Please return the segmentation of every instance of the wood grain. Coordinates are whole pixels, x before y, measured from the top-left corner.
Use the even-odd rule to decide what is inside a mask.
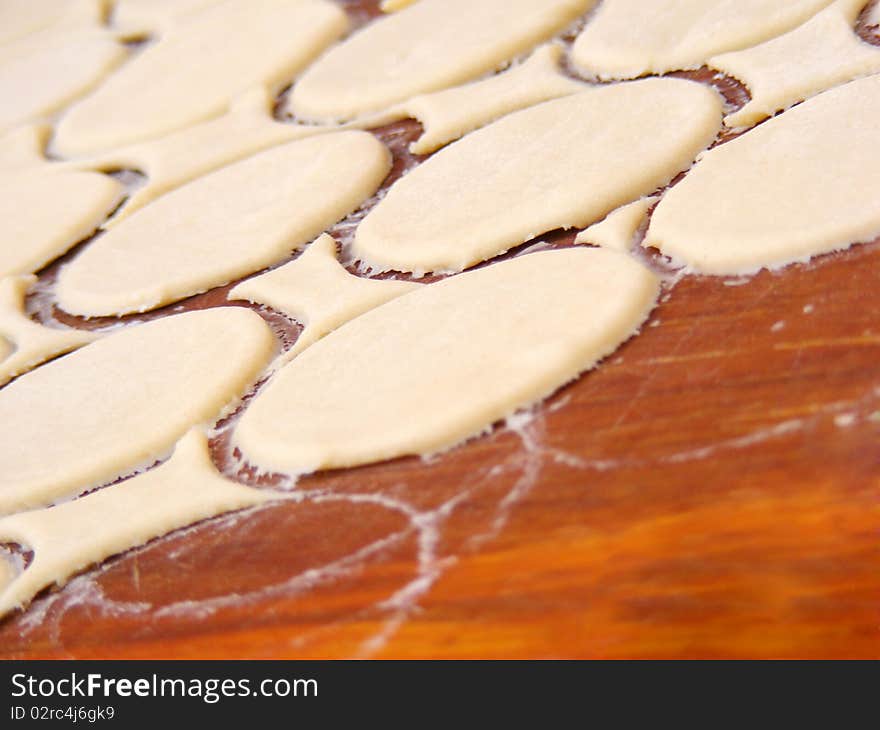
[[[533,415],[427,463],[412,459],[313,477],[299,482],[311,499],[207,522],[114,559],[0,624],[0,657],[290,657],[479,658],[880,657],[880,241],[746,280],[688,277],[668,288],[648,327],[599,368],[562,390]],[[210,306],[222,302],[222,290],[187,305]]]

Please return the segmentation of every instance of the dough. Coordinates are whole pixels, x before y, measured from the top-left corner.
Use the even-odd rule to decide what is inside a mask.
[[[62,156],[72,157],[92,154],[168,133],[222,114],[236,96],[260,84],[274,89],[284,84],[347,29],[347,15],[329,0],[226,0],[187,17],[103,84],[96,91],[72,106],[59,122],[54,140],[54,150]]]
[[[397,12],[412,4],[416,0],[382,0],[380,6],[381,10],[386,13]]]
[[[218,4],[219,0],[115,0],[112,15],[112,26],[127,37],[139,37],[164,33],[183,18],[210,5]]]
[[[675,70],[701,67],[711,56],[724,52],[750,47],[792,29],[829,4],[833,0],[651,0],[604,0],[573,46],[572,61],[582,73],[601,78],[633,78],[647,74],[660,74]]]
[[[304,324],[305,328],[285,358],[290,359],[327,334],[346,322],[388,301],[419,288],[421,285],[403,281],[367,279],[351,275],[336,260],[336,241],[326,233],[312,243],[299,258],[275,270],[241,283],[230,292],[229,300],[242,299],[269,306]]]
[[[53,507],[0,518],[0,542],[16,543],[34,550],[34,560],[0,595],[0,616],[26,604],[43,589],[53,584],[61,586],[73,575],[111,556],[138,546],[172,531],[220,514],[266,503],[278,496],[243,486],[223,478],[212,464],[205,435],[193,429],[179,442],[171,459],[156,469],[73,501]]]
[[[25,298],[28,290],[37,280],[33,275],[0,279],[0,387],[13,378],[46,361],[94,341],[99,335],[86,331],[70,329],[57,329],[46,327],[32,320],[25,312]],[[4,352],[3,341],[15,345],[11,352]]]
[[[35,272],[93,233],[124,197],[124,187],[113,179],[99,173],[64,170],[52,163],[34,160],[32,165],[26,161],[20,166],[0,171],[0,238],[4,243],[0,248],[0,277]],[[19,134],[7,135],[6,141],[20,139]],[[20,160],[27,160],[26,151],[22,150]]]
[[[529,254],[428,285],[363,314],[320,340],[279,371],[245,411],[232,439],[249,462],[271,471],[299,474],[321,469],[354,466],[412,454],[424,454],[446,449],[484,430],[493,423],[544,398],[612,352],[638,329],[655,303],[659,288],[658,278],[629,256],[597,248],[575,248]]]
[[[89,317],[115,315],[146,311],[228,282],[276,263],[348,214],[374,193],[390,169],[390,156],[386,148],[371,135],[359,130],[323,135],[275,147],[207,175],[164,196],[119,224],[93,243],[62,270],[55,289],[59,305],[68,312]]]
[[[214,170],[272,146],[324,132],[333,128],[277,123],[269,114],[271,100],[265,89],[257,89],[244,95],[225,115],[156,139],[136,144],[84,162],[80,167],[103,170],[135,169],[147,175],[149,181],[129,198],[122,210],[107,223],[107,228],[113,227],[133,213],[167,192]]]
[[[683,180],[669,191],[655,209],[644,245],[659,248],[664,254],[700,273],[727,275],[749,273],[764,267],[775,267],[823,253],[848,247],[854,242],[872,240],[880,231],[880,173],[875,163],[880,143],[880,76],[872,76],[829,90],[770,120],[743,135],[706,153]]]
[[[162,458],[191,426],[219,416],[222,408],[244,392],[276,352],[276,340],[263,320],[254,312],[239,308],[216,308],[172,316],[116,332],[23,376],[0,391],[0,514],[42,506],[101,485]]]
[[[318,120],[350,119],[381,110],[418,94],[434,91],[462,83],[497,69],[505,63],[561,30],[593,5],[594,0],[465,0],[421,0],[401,11],[376,21],[332,49],[308,69],[294,86],[289,102],[289,110],[301,119]]]
[[[725,54],[712,58],[708,64],[745,83],[753,98],[739,111],[726,117],[724,123],[731,127],[749,126],[812,95],[855,78],[880,71],[880,50],[860,40],[853,30],[853,25],[868,0],[840,0],[791,32],[748,50]]]
[[[88,28],[73,29],[60,27],[31,34],[0,48],[0,98],[6,100],[0,106],[0,132],[22,123],[52,114],[77,97],[87,92],[127,57],[127,51],[110,34],[100,29]]]
[[[527,61],[502,74],[463,86],[415,97],[403,105],[407,114],[419,120],[425,128],[423,136],[409,147],[414,154],[427,154],[462,136],[511,112],[551,99],[583,91],[586,85],[567,78],[558,68],[563,50],[559,45],[546,45],[537,50]]]
[[[575,240],[576,244],[592,244],[622,251],[628,251],[632,249],[635,236],[648,214],[652,206],[660,197],[656,196],[641,199],[620,208],[610,214],[602,221],[579,233]]]
[[[58,25],[76,26],[81,25],[95,25],[101,20],[103,0],[4,0],[0,6],[0,47],[28,35]]]
[[[50,133],[50,129],[47,125],[35,124],[16,128],[0,137],[0,178],[8,176],[13,173],[20,173],[24,168],[45,166],[47,162],[43,153],[45,145]],[[48,169],[56,168],[61,169],[61,165],[45,167]]]
[[[721,125],[722,108],[719,95],[708,87],[681,79],[648,79],[627,84],[599,87],[513,113],[445,148],[396,183],[358,227],[352,250],[358,258],[376,268],[423,273],[429,271],[456,271],[492,257],[548,231],[559,228],[584,227],[624,204],[655,190],[691,164],[698,153],[711,143]]]

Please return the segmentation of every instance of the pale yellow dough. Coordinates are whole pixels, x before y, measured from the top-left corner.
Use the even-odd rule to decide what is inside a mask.
[[[248,461],[266,470],[298,474],[329,468],[348,467],[407,455],[434,453],[480,433],[496,421],[546,397],[612,352],[638,329],[655,303],[659,287],[657,278],[628,255],[602,249],[576,248],[530,254],[431,284],[367,312],[324,337],[279,371],[245,412],[232,438]]]
[[[853,30],[854,23],[868,0],[839,0],[793,31],[756,47],[742,51],[720,55],[710,59],[709,65],[743,82],[748,88],[752,98],[742,109],[726,117],[724,123],[731,127],[750,126],[773,114],[826,89],[853,79],[880,71],[880,50],[860,40]]]
[[[0,47],[25,36],[56,26],[76,27],[95,26],[101,21],[105,8],[105,0],[4,0],[0,5]]]
[[[97,339],[99,335],[86,331],[71,329],[57,329],[44,326],[32,320],[25,311],[25,299],[28,289],[37,281],[34,276],[0,278],[0,386],[5,385],[11,379],[20,375],[50,359],[83,346]],[[10,352],[4,353],[2,341],[10,343]]]
[[[261,84],[273,91],[289,81],[339,35],[344,33],[349,23],[343,10],[328,0],[225,0],[186,17],[93,92],[72,106],[59,122],[54,140],[54,150],[65,158],[97,153],[168,133],[222,114],[238,95]]]
[[[217,4],[221,0],[115,0],[112,13],[112,27],[127,37],[137,37],[156,34],[161,35],[183,18],[210,5]]]
[[[670,190],[655,209],[644,245],[658,248],[661,252],[697,272],[724,275],[749,273],[764,267],[776,267],[869,240],[880,234],[880,175],[876,161],[880,145],[880,76],[875,75],[829,90],[768,121],[736,139],[707,152],[681,182]]]
[[[222,477],[211,462],[206,436],[194,429],[180,441],[168,462],[146,473],[73,501],[53,507],[0,518],[0,543],[15,543],[34,551],[33,561],[0,594],[0,616],[28,604],[37,593],[53,584],[60,586],[75,574],[111,556],[141,545],[172,531],[220,514],[264,504],[278,496],[243,486]]]
[[[306,71],[294,86],[290,99],[289,110],[298,117],[309,120],[346,120],[376,112],[420,94],[435,91],[472,80],[494,70],[558,32],[593,5],[595,0],[421,0],[398,12],[374,22],[333,48]]]
[[[601,78],[633,78],[648,74],[660,74],[675,70],[697,68],[716,54],[749,47],[788,31],[804,22],[833,0],[650,0],[603,0],[596,13],[576,40],[572,50],[572,61],[582,73]]]
[[[0,170],[0,241],[0,277],[36,272],[95,231],[124,197],[124,188],[115,180],[102,174],[67,170],[42,158],[38,151],[43,135],[43,128],[35,127],[13,131],[0,140],[0,160],[4,163]]]
[[[109,229],[165,193],[212,171],[272,146],[332,130],[326,127],[285,124],[274,121],[270,114],[272,101],[265,89],[257,89],[246,94],[233,105],[229,112],[217,118],[181,130],[162,137],[133,145],[76,164],[78,168],[105,170],[134,169],[143,173],[148,177],[146,184],[131,195],[122,210],[106,224]]]
[[[494,256],[546,232],[559,228],[583,227],[602,218],[617,207],[654,191],[690,165],[699,152],[711,143],[721,125],[722,105],[718,94],[706,86],[679,79],[652,79],[596,88],[515,112],[445,148],[393,185],[386,196],[360,224],[351,250],[359,259],[376,268],[421,273],[432,271],[457,271]]]
[[[220,308],[182,314],[123,329],[25,375],[0,390],[0,514],[43,506],[75,495],[162,458],[190,427],[218,417],[223,407],[241,395],[276,353],[276,339],[258,314],[241,308]]]
[[[216,171],[171,192],[136,213],[95,241],[61,271],[55,292],[60,306],[68,312],[89,317],[115,315],[149,310],[245,276],[273,264],[312,239],[352,211],[375,192],[390,169],[390,156],[386,148],[366,131],[347,131],[319,136],[278,146]]]
[[[91,89],[127,57],[127,51],[111,34],[101,29],[84,27],[72,29],[61,26],[30,34],[0,48],[0,97],[4,100],[0,107],[0,132],[22,123],[46,117]]]
[[[634,240],[636,234],[644,222],[650,209],[659,198],[655,196],[641,199],[620,208],[610,214],[602,221],[591,226],[578,234],[575,240],[576,244],[592,244],[621,251],[628,251],[633,248]]]
[[[408,115],[418,119],[424,127],[424,134],[410,146],[410,151],[416,154],[430,153],[450,142],[511,112],[551,99],[583,91],[587,85],[568,79],[558,68],[564,50],[559,45],[547,45],[538,49],[528,60],[504,73],[463,86],[415,97],[402,106]]]
[[[326,233],[309,246],[299,258],[277,269],[239,284],[229,294],[229,300],[245,300],[270,306],[303,324],[304,328],[293,347],[285,355],[285,359],[291,359],[330,332],[361,314],[418,288],[422,285],[403,281],[366,279],[352,275],[341,266],[336,257],[336,241]]]

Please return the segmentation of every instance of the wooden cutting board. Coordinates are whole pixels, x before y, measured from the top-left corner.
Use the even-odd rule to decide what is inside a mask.
[[[598,369],[562,390],[540,409],[428,463],[412,459],[308,478],[298,485],[310,498],[204,523],[110,561],[0,624],[0,657],[296,657],[475,658],[880,657],[880,241],[748,279],[686,277],[670,288],[646,328]],[[221,304],[226,288],[190,301],[189,307]],[[373,12],[375,3],[350,3]]]

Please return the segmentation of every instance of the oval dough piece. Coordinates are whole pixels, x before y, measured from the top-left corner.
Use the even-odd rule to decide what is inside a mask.
[[[110,34],[101,30],[88,28],[72,29],[62,27],[49,29],[23,38],[10,45],[0,47],[0,96],[4,101],[0,106],[0,131],[54,113],[73,100],[90,90],[105,76],[126,58],[128,52]]]
[[[577,39],[572,49],[572,62],[584,73],[602,78],[633,78],[648,74],[659,74],[674,70],[696,68],[718,53],[749,47],[792,29],[829,4],[833,0],[651,0],[605,0]]]
[[[632,258],[614,251],[578,248],[527,255],[429,285],[368,312],[326,336],[283,368],[249,406],[234,434],[234,441],[250,462],[272,471],[300,474],[324,468],[348,467],[406,455],[438,452],[479,433],[496,421],[547,396],[609,354],[637,330],[655,303],[659,285],[656,277]]]
[[[305,139],[270,149],[198,179],[166,195],[132,215],[90,245],[61,272],[56,289],[58,302],[65,311],[89,317],[115,315],[145,311],[211,288],[269,266],[312,239],[353,210],[374,193],[390,169],[390,154],[380,142],[364,131],[347,131]]]
[[[124,196],[124,188],[115,180],[99,173],[70,171],[55,169],[51,163],[43,163],[5,175],[0,174],[0,240],[4,241],[0,249],[0,277],[16,274],[26,274],[35,272],[93,233],[117,206]]]
[[[226,0],[187,17],[92,93],[70,108],[58,125],[53,148],[62,156],[73,157],[93,153],[164,134],[225,112],[234,97],[258,85],[274,87],[285,83],[347,29],[347,17],[341,9],[327,0]]]
[[[776,117],[736,139],[707,152],[682,181],[666,194],[653,214],[644,245],[654,247],[697,272],[712,274],[744,274],[766,267],[776,267],[874,238],[880,231],[880,173],[875,163],[880,145],[880,76],[873,76],[827,91]]]
[[[628,84],[600,87],[514,113],[445,148],[393,185],[386,196],[358,227],[353,246],[354,255],[375,268],[423,273],[429,271],[457,271],[494,256],[546,232],[558,228],[585,227],[620,206],[655,190],[691,164],[698,153],[711,143],[721,125],[722,105],[717,93],[697,83],[676,79],[649,79]]]
[[[120,331],[27,374],[0,391],[0,514],[41,506],[83,492],[162,457],[191,426],[218,416],[223,406],[242,394],[276,352],[276,341],[266,323],[254,312],[239,308],[219,308],[176,315]]]
[[[556,33],[593,5],[595,0],[421,0],[399,12],[375,22],[331,50],[306,71],[294,87],[290,99],[290,110],[302,119],[323,120],[350,119],[380,110],[418,94],[434,91],[465,82],[492,71]]]

